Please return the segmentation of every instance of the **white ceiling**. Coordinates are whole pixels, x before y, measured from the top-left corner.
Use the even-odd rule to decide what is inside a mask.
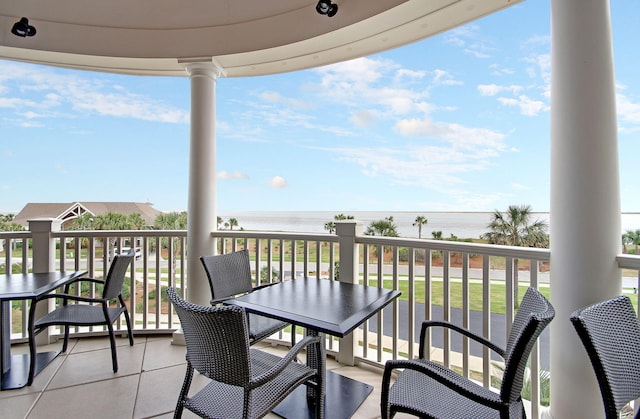
[[[417,41],[522,1],[518,0],[333,0],[339,7],[338,13],[330,18],[315,12],[316,0],[68,0],[0,0],[0,57],[29,62],[92,70],[130,74],[187,76],[184,70],[185,63],[194,61],[213,62],[226,77],[251,76],[284,72],[319,66],[371,54]],[[38,32],[34,37],[21,38],[10,33],[12,25],[24,15]]]

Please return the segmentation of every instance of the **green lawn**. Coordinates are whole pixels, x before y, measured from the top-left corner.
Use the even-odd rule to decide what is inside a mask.
[[[492,313],[504,314],[506,310],[506,301],[505,294],[506,286],[503,284],[491,284],[490,289],[490,293],[491,305],[490,309]],[[482,311],[483,307],[482,294],[482,284],[472,282],[469,286],[469,301],[470,309],[476,311]],[[453,281],[450,285],[450,303],[452,308],[462,308],[462,283]],[[431,301],[432,305],[442,306],[444,298],[443,295],[443,282],[439,281],[432,281],[431,286]],[[416,281],[415,290],[415,301],[418,303],[425,303],[425,297],[424,281]],[[409,281],[405,279],[399,279],[399,289],[402,293],[400,299],[407,301],[409,294],[408,289]],[[519,300],[521,300],[529,286],[519,286]],[[550,298],[550,287],[541,287],[540,290],[545,297]],[[383,284],[384,288],[393,289],[393,281],[385,279]],[[635,294],[630,293],[631,300],[637,312],[637,299]],[[377,286],[377,280],[370,280],[370,286]]]

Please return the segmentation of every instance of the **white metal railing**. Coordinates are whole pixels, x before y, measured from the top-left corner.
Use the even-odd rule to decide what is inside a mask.
[[[401,298],[365,323],[355,334],[358,343],[355,361],[382,366],[387,359],[417,356],[419,325],[423,319],[442,318],[476,330],[491,340],[505,340],[517,305],[516,280],[520,287],[532,286],[549,293],[549,250],[446,241],[355,235],[357,254],[350,255],[357,264],[357,280],[367,285],[397,289],[402,292]],[[134,260],[130,271],[131,287],[127,297],[135,331],[139,333],[167,333],[179,327],[178,320],[158,291],[169,285],[185,288],[188,280],[186,269],[186,231],[129,230],[125,231],[64,231],[52,233],[58,266],[65,270],[87,270],[90,276],[101,278],[107,270],[112,252],[123,247],[138,247],[141,251],[140,259]],[[334,280],[339,274],[340,237],[336,235],[275,232],[217,231],[211,234],[217,238],[219,254],[243,248],[249,249],[256,283],[279,281],[308,276]],[[445,332],[427,337],[426,345],[432,348],[428,356],[487,386],[491,386],[491,371],[497,363],[485,349],[479,353],[467,339],[458,339]],[[13,265],[18,271],[30,271],[36,256],[31,254],[32,232],[1,232],[0,268]],[[531,417],[538,417],[541,401],[540,371],[548,368],[540,359],[548,359],[548,345],[542,344],[534,348],[531,359]],[[617,258],[628,292],[640,288],[640,257],[620,254]],[[16,319],[11,339],[26,341],[27,303],[16,303],[15,309]],[[329,339],[328,353],[339,351],[338,339]],[[491,311],[505,312],[504,321],[495,323],[496,314]],[[104,333],[101,329],[83,330],[75,333]],[[499,301],[505,301],[502,307],[491,307]],[[279,336],[284,344],[290,341],[286,336]],[[519,289],[518,298],[525,292]]]

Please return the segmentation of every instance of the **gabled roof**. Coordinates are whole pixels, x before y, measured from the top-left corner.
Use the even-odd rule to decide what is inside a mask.
[[[45,218],[56,218],[64,221],[76,218],[84,213],[88,212],[94,215],[99,215],[111,212],[119,213],[127,215],[135,213],[139,213],[145,221],[147,225],[153,225],[155,219],[160,212],[152,207],[151,203],[121,202],[74,202],[72,203],[29,203],[15,216],[14,221],[26,227],[30,219]]]

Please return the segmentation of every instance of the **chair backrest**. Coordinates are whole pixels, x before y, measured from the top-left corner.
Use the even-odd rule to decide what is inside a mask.
[[[633,306],[628,296],[621,296],[603,301],[575,311],[571,314],[570,319],[587,352],[595,372],[600,389],[604,404],[605,412],[607,418],[619,417],[617,413],[630,401],[640,397],[640,326]]]
[[[528,288],[522,300],[519,308],[515,316],[509,334],[505,354],[505,367],[500,392],[503,401],[511,403],[521,397],[524,377],[527,361],[534,344],[542,332],[553,319],[555,315],[555,310],[549,301],[535,288]]]
[[[251,272],[248,250],[242,250],[221,255],[203,256],[200,258],[209,279],[213,299],[221,299],[252,291]]]
[[[251,374],[248,329],[247,318],[243,308],[236,306],[203,306],[191,303],[182,299],[173,287],[169,287],[166,292],[179,317],[187,346],[187,359],[197,371],[209,378],[227,384],[247,388]]]
[[[128,253],[120,254],[116,254],[111,264],[105,280],[105,283],[103,291],[103,298],[109,300],[116,297],[121,294],[124,280],[126,272],[131,262],[135,256],[135,249],[131,249]]]

